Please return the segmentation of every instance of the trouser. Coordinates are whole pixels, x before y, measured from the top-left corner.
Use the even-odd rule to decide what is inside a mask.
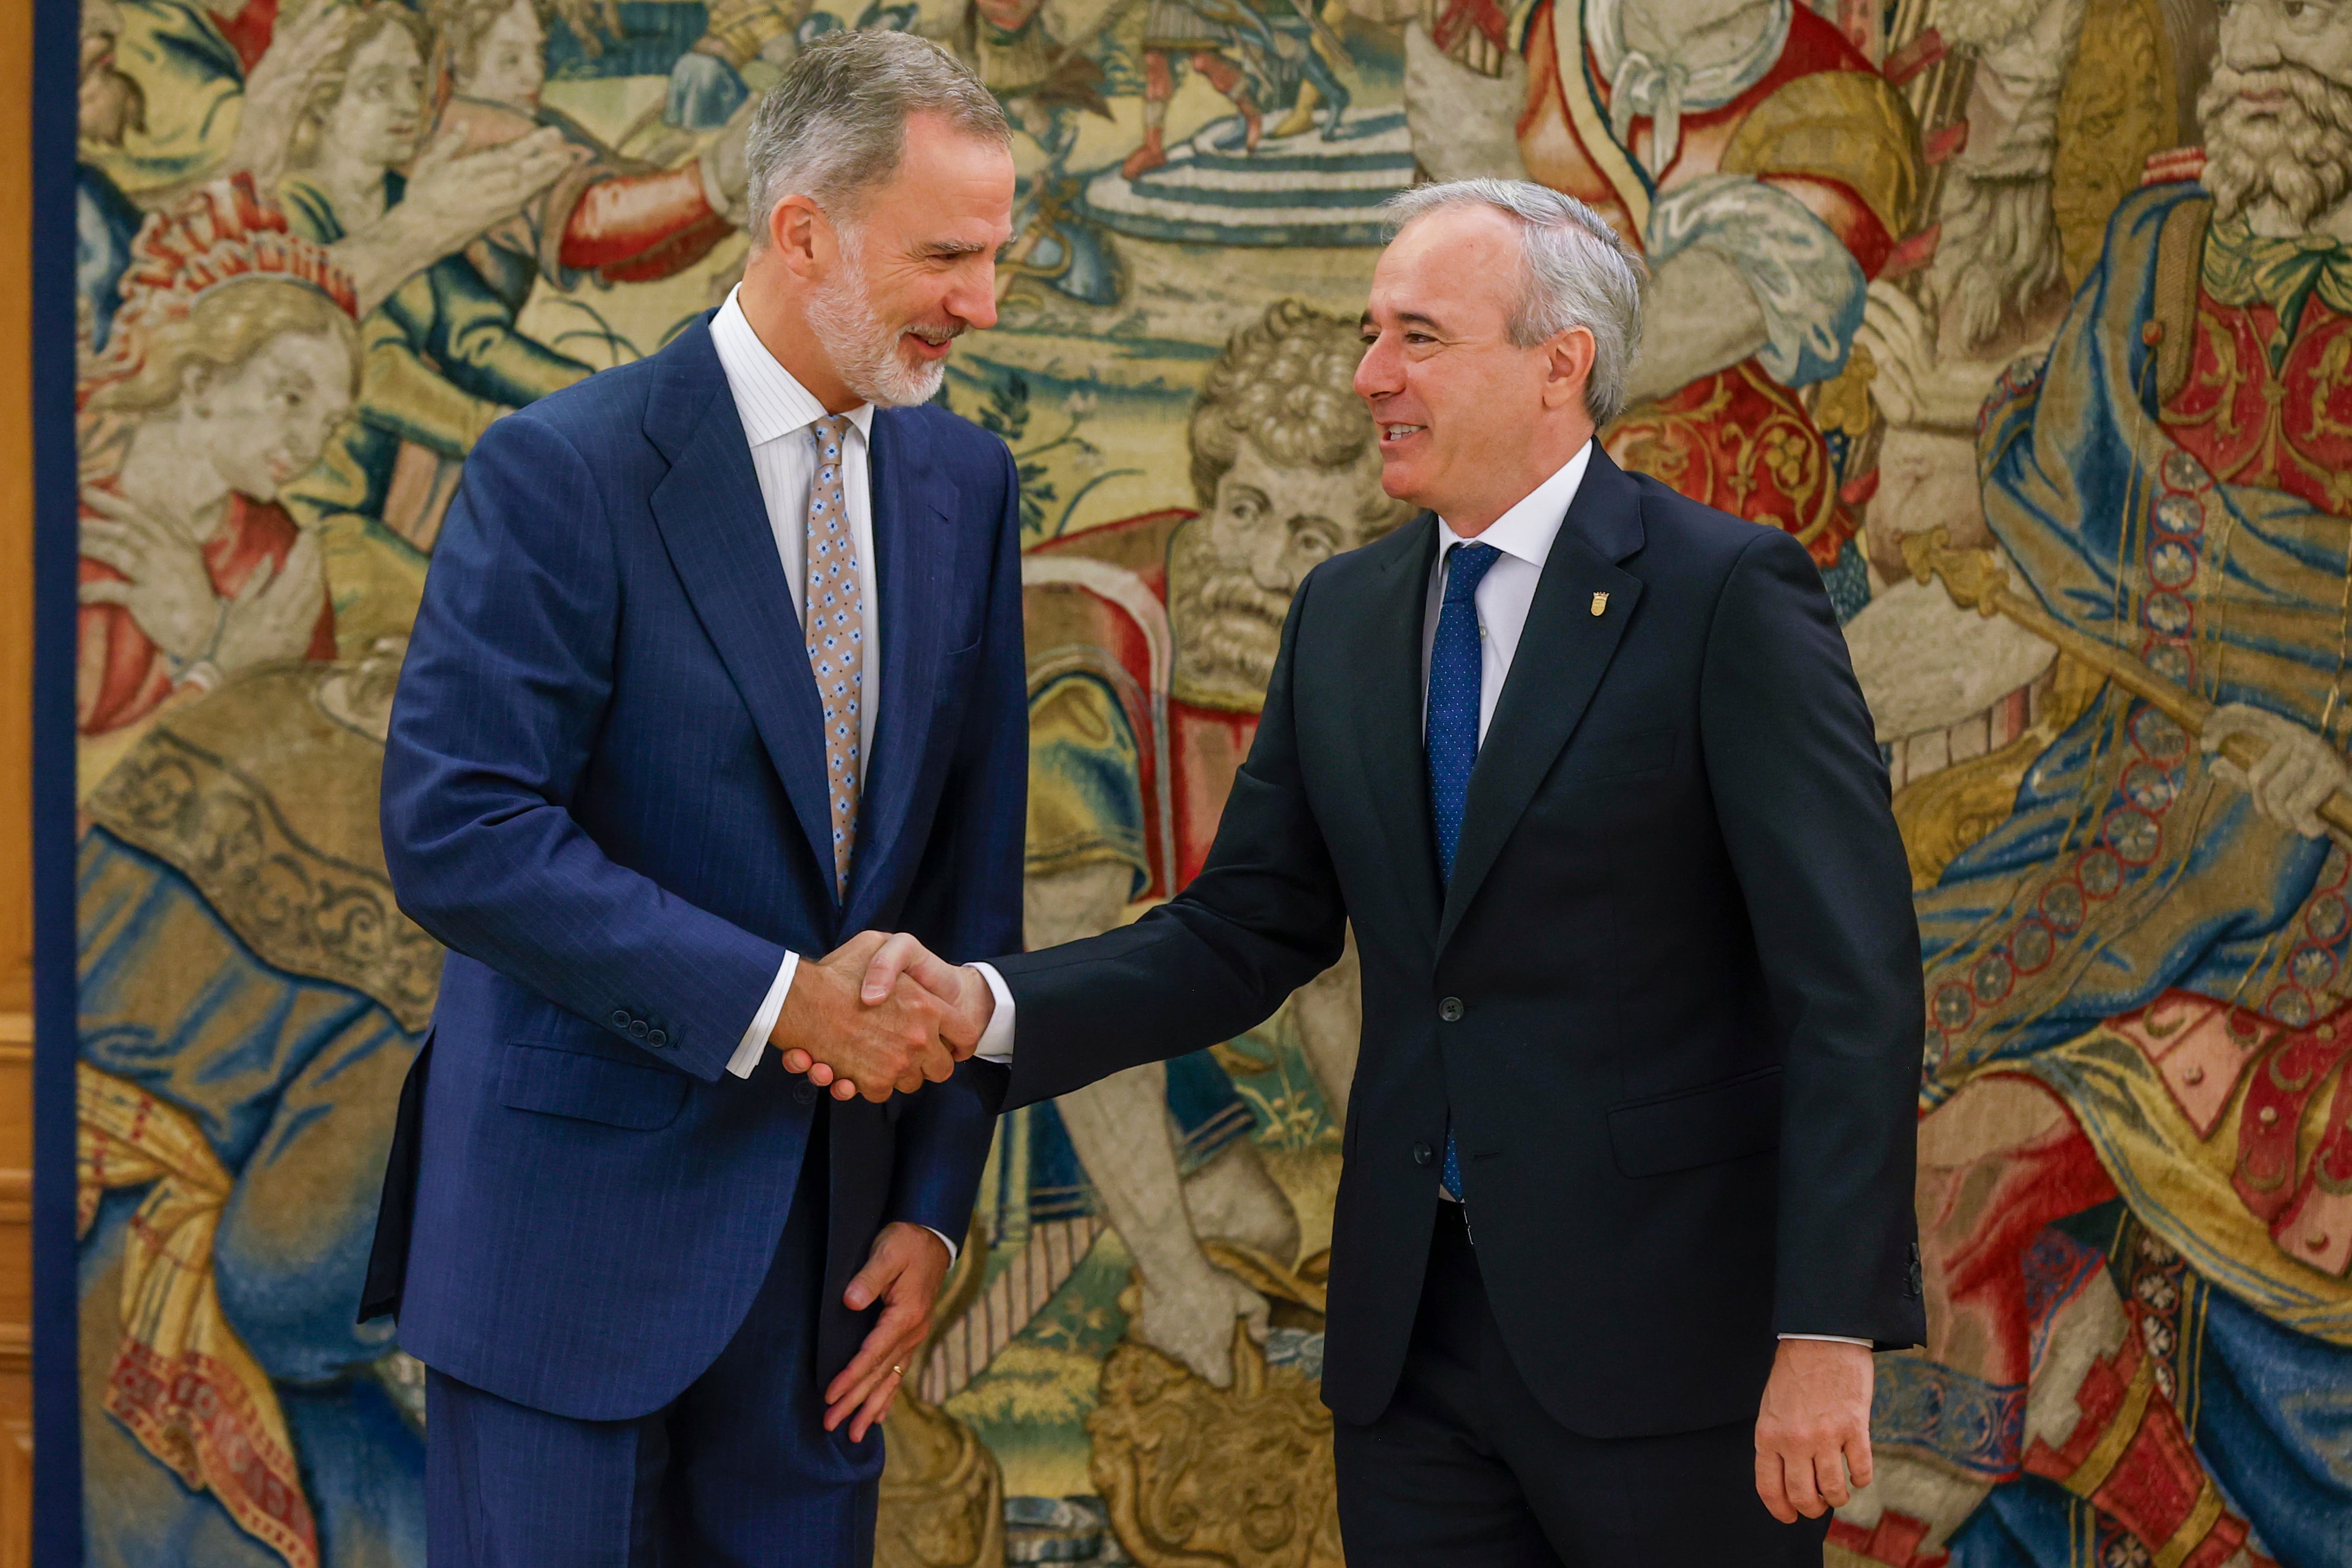
[[[1546,1413],[1515,1368],[1488,1304],[1459,1205],[1442,1202],[1413,1333],[1397,1392],[1383,1415],[1368,1426],[1335,1423],[1339,1516],[1349,1568],[1820,1568],[1828,1518],[1783,1526],[1769,1515],[1754,1490],[1753,1420],[1697,1431],[1625,1438],[1591,1438],[1564,1428]]]
[[[871,1560],[883,1442],[878,1427],[860,1444],[823,1429],[814,1334],[824,1259],[825,1145],[820,1115],[775,1260],[743,1323],[716,1362],[670,1406],[633,1420],[586,1422],[520,1406],[435,1372],[428,1374],[426,1481],[428,1561],[434,1568],[866,1568]]]

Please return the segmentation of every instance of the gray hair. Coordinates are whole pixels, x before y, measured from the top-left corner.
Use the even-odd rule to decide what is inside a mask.
[[[1422,185],[1393,196],[1382,205],[1391,238],[1412,222],[1441,209],[1471,204],[1492,207],[1516,220],[1525,269],[1519,300],[1507,323],[1510,339],[1517,347],[1531,348],[1574,326],[1589,330],[1596,347],[1585,394],[1586,410],[1598,426],[1605,426],[1624,411],[1628,371],[1640,345],[1645,264],[1625,241],[1591,206],[1532,182],[1479,178]]]
[[[770,217],[779,201],[791,194],[806,195],[839,225],[853,218],[862,195],[893,177],[903,156],[906,121],[915,113],[935,113],[974,138],[1009,146],[1011,131],[997,100],[965,65],[940,45],[911,34],[884,30],[855,30],[829,35],[807,47],[757,106],[746,133],[746,213],[755,247],[767,244]]]

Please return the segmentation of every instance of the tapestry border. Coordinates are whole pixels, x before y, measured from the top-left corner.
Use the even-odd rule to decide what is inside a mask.
[[[75,0],[33,0],[30,273],[34,497],[33,847],[35,970],[33,1269],[34,1488],[32,1563],[64,1566],[83,1561],[74,1167],[78,968],[74,889],[76,817],[75,631],[77,612],[78,507],[74,408],[76,354],[74,306],[79,13]]]

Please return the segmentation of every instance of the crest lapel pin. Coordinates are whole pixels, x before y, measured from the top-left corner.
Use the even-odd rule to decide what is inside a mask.
[[[1605,612],[1610,594],[1606,591],[1597,591],[1591,596],[1591,614],[1594,617],[1601,617]]]

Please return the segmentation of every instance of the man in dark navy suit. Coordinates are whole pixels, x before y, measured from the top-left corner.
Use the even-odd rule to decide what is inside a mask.
[[[941,1047],[939,1005],[913,985],[872,1009],[856,993],[875,938],[835,950],[848,932],[903,925],[944,953],[978,957],[1018,945],[1026,761],[1016,473],[1003,444],[931,404],[954,336],[994,322],[993,255],[1008,237],[1014,178],[1003,117],[982,86],[937,46],[898,32],[856,32],[812,47],[759,109],[747,142],[751,256],[739,290],[652,359],[606,372],[499,420],[476,448],[436,557],[394,710],[383,793],[386,855],[404,908],[450,948],[433,1030],[404,1096],[364,1312],[397,1311],[401,1343],[428,1366],[428,1535],[434,1567],[868,1563],[886,1413],[969,1218],[1003,1075]],[[830,1097],[766,1057],[779,1045],[816,1045],[856,1065],[871,1098]]]
[[[1391,204],[1401,229],[1375,271],[1356,384],[1379,426],[1385,489],[1429,508],[1412,524],[1316,568],[1296,592],[1257,730],[1203,871],[1179,897],[1130,926],[1055,949],[955,967],[906,934],[877,951],[866,994],[881,1004],[909,972],[950,1006],[948,1037],[1010,1065],[1009,1105],[1242,1033],[1333,961],[1352,922],[1361,958],[1364,1022],[1334,1220],[1323,1394],[1335,1414],[1340,1521],[1354,1567],[1819,1568],[1829,1511],[1870,1480],[1871,1351],[1915,1344],[1925,1333],[1911,1198],[1924,1008],[1907,869],[1871,725],[1820,578],[1801,544],[1618,469],[1594,437],[1620,411],[1639,332],[1641,265],[1602,219],[1572,199],[1527,183],[1479,181],[1416,189]],[[1732,311],[1708,350],[1753,351]],[[818,1044],[812,1078],[857,1082]]]

